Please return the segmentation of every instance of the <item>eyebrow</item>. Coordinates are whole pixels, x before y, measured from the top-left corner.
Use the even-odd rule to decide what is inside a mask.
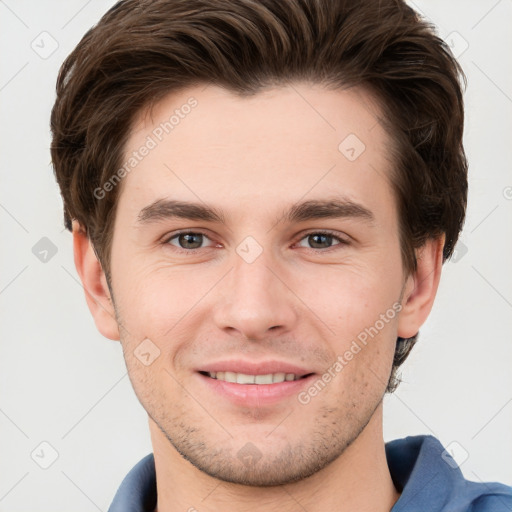
[[[296,223],[311,220],[333,218],[354,218],[363,220],[371,224],[376,219],[369,209],[362,205],[346,198],[336,198],[323,200],[309,200],[294,204],[285,211],[278,222]],[[143,208],[139,213],[137,222],[142,225],[174,218],[196,221],[214,222],[226,225],[225,217],[222,211],[204,204],[167,199],[160,199]]]

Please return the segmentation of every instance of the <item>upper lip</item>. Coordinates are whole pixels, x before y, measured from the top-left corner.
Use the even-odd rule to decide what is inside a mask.
[[[248,375],[263,375],[279,373],[294,374],[299,377],[314,373],[296,365],[286,362],[273,360],[258,362],[258,363],[240,360],[227,360],[225,361],[219,361],[207,364],[197,370],[201,372],[227,372],[240,373]]]

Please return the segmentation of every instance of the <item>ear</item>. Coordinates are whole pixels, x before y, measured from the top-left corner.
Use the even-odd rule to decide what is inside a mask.
[[[398,322],[398,336],[404,338],[409,338],[414,336],[418,333],[421,326],[426,320],[432,308],[439,284],[441,274],[445,234],[435,239],[430,239],[416,252],[417,264],[417,269],[408,276],[405,284],[401,310]]]
[[[102,335],[111,340],[119,340],[119,330],[111,297],[104,272],[85,231],[77,221],[73,221],[73,237],[74,259],[75,265],[83,286],[87,303],[95,322],[97,328]]]

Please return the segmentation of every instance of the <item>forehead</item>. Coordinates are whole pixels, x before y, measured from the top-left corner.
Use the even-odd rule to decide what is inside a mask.
[[[241,97],[225,89],[214,86],[191,87],[169,95],[138,116],[130,133],[123,161],[127,170],[120,201],[133,210],[157,199],[166,197],[206,202],[215,206],[230,206],[248,211],[249,205],[266,209],[302,198],[313,199],[338,192],[349,199],[362,199],[358,195],[375,196],[376,192],[390,196],[388,148],[391,141],[379,122],[380,108],[374,98],[364,89],[328,90],[318,85],[297,83],[264,90],[252,96]]]

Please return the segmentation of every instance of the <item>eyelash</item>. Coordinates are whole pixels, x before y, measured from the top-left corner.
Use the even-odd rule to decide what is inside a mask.
[[[344,246],[349,245],[348,240],[340,237],[329,231],[318,230],[314,230],[302,235],[293,243],[295,244],[312,235],[321,235],[330,237],[334,239],[339,243],[329,248],[323,249],[305,248],[311,251],[325,253],[330,252],[339,246]],[[188,231],[179,231],[167,237],[163,240],[163,244],[172,246],[174,251],[180,254],[192,255],[202,249],[207,249],[212,247],[193,249],[184,249],[170,244],[170,241],[184,234],[200,234],[202,235],[210,240],[209,236],[204,232],[200,230]]]

